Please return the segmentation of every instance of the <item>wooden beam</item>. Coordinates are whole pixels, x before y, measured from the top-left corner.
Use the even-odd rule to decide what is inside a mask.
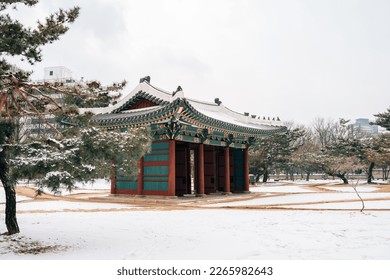
[[[198,157],[198,178],[199,190],[198,195],[201,196],[205,195],[205,182],[204,163],[204,144],[199,144]]]
[[[115,167],[112,167],[111,174],[111,194],[116,194],[116,171]],[[112,164],[114,164],[114,160],[112,160]]]
[[[143,181],[144,173],[143,171],[144,159],[142,156],[138,161],[138,190],[137,194],[140,195],[144,194],[143,193]]]
[[[176,145],[175,140],[169,140],[169,155],[168,174],[168,196],[175,196],[175,192],[176,186],[175,182],[176,178],[176,174],[175,170],[176,166],[175,161],[175,156]]]
[[[225,194],[229,194],[231,193],[230,188],[230,149],[227,145],[224,149],[224,156],[225,174],[225,183],[224,190]]]
[[[248,152],[248,148],[244,149],[244,190],[245,192],[249,192],[249,163]]]

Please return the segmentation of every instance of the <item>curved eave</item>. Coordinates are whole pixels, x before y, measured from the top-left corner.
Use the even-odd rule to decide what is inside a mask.
[[[174,103],[169,103],[166,105],[158,106],[150,108],[146,108],[142,110],[138,110],[128,113],[123,113],[101,114],[97,115],[93,117],[93,121],[97,123],[98,125],[109,128],[116,128],[132,126],[137,126],[148,125],[154,123],[156,123],[170,119],[175,110],[176,107]]]
[[[227,122],[208,116],[200,112],[193,107],[188,100],[184,99],[183,100],[186,108],[182,114],[184,118],[187,122],[192,123],[200,127],[207,128],[213,130],[221,131],[227,134],[252,136],[254,137],[265,136],[277,133],[282,133],[286,131],[286,127],[282,126],[277,126],[265,124],[261,125],[266,127],[259,128],[251,127],[244,125],[240,125]]]
[[[227,135],[232,133],[234,136],[243,135],[250,137],[260,137],[278,133],[282,133],[286,131],[286,127],[280,126],[262,125],[267,127],[257,128],[234,124],[216,119],[203,114],[197,110],[184,98],[177,98],[172,102],[165,105],[150,108],[129,113],[109,114],[103,114],[97,115],[93,118],[95,122],[104,127],[111,128],[116,128],[134,126],[134,127],[156,123],[166,122],[176,115],[180,107],[182,107],[179,118],[188,123],[201,128],[206,128],[212,131],[219,131]]]

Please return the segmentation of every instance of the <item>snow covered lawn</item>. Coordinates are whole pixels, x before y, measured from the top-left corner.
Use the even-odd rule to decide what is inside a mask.
[[[327,202],[332,201],[337,201],[354,200],[359,199],[355,193],[312,193],[290,194],[261,197],[256,199],[224,203],[219,203],[207,205],[209,207],[241,206],[270,205],[298,204],[313,203]],[[379,199],[384,198],[388,199],[387,204],[388,202],[387,209],[390,209],[390,193],[361,193],[360,196],[364,199]]]
[[[18,213],[22,213],[31,211],[35,212],[46,212],[67,211],[89,211],[114,210],[134,208],[134,206],[128,205],[109,203],[87,203],[83,202],[63,201],[41,201],[33,203],[19,203],[17,206]]]
[[[251,187],[251,192],[268,193],[297,193],[316,192],[316,190],[312,190],[303,188],[299,186],[294,185],[280,186],[275,186],[263,185],[259,187]]]
[[[326,202],[328,203],[302,204],[297,205],[279,206],[287,209],[316,209],[341,210],[339,209],[348,210],[359,210],[362,208],[362,204],[360,201],[352,202],[347,202],[343,201],[343,202],[332,203]],[[384,210],[389,211],[390,205],[390,200],[367,200],[364,201],[365,211],[374,210]]]
[[[5,195],[4,190],[1,184],[0,187],[0,203],[5,203]],[[16,198],[17,202],[25,201],[28,200],[32,200],[31,198],[24,196],[17,195]]]
[[[33,255],[25,254],[14,254],[5,242],[1,242],[1,259],[390,259],[390,230],[388,224],[390,220],[390,212],[363,213],[357,212],[270,211],[208,210],[182,210],[180,211],[144,211],[77,213],[19,214],[19,221],[24,239],[29,238],[47,245],[61,245],[64,249],[57,252]]]
[[[364,198],[368,210],[360,212],[361,203],[354,193],[330,189],[326,191],[310,190],[307,185],[292,184],[267,187],[268,193],[254,192],[248,195],[210,196],[203,198],[181,198],[172,200],[139,198],[129,199],[127,204],[121,198],[112,198],[93,191],[88,195],[81,195],[24,200],[18,204],[18,219],[21,230],[21,234],[10,236],[0,235],[0,259],[22,260],[51,259],[73,260],[84,259],[123,259],[152,260],[167,259],[200,260],[205,259],[224,260],[228,259],[323,260],[356,259],[390,259],[390,192],[372,192],[370,188],[360,193]],[[288,209],[269,210],[237,208],[226,209],[220,206],[261,206],[276,203]],[[0,211],[0,232],[6,232],[4,210]],[[0,205],[4,207],[4,199],[0,198]]]

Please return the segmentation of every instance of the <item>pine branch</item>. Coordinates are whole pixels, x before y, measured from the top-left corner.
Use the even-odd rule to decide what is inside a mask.
[[[19,89],[16,89],[16,91],[20,93],[21,96],[27,104],[35,113],[38,118],[44,123],[54,130],[57,134],[61,135],[61,132],[60,132],[46,120],[43,116],[37,109],[28,99],[23,93],[24,92]]]

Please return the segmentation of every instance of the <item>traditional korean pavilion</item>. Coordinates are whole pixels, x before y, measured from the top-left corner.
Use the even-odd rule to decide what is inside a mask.
[[[200,101],[184,97],[184,93],[180,86],[173,92],[164,91],[150,84],[150,77],[144,77],[132,92],[114,106],[99,109],[93,120],[106,129],[124,130],[129,127],[150,126],[153,137],[151,151],[139,160],[139,170],[137,180],[132,180],[113,171],[111,186],[111,194],[150,195],[177,196],[192,194],[202,196],[208,194],[220,192],[225,193],[249,191],[248,147],[259,137],[266,137],[275,133],[283,133],[286,129],[279,120],[261,119],[247,113],[240,114],[225,107],[217,97],[213,103]]]

